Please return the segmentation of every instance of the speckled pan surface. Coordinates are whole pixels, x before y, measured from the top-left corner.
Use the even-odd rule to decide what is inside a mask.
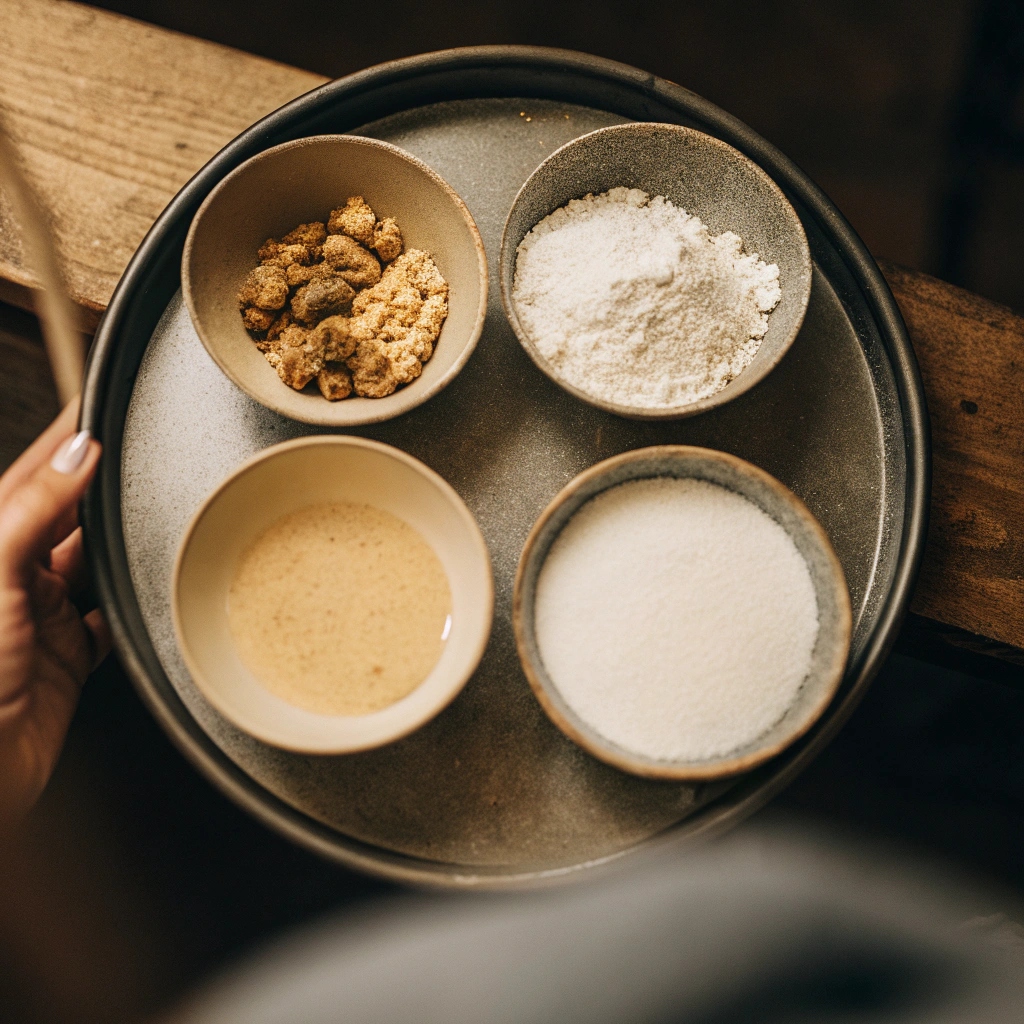
[[[325,86],[258,124],[214,159],[167,208],[129,267],[93,345],[82,419],[105,443],[104,467],[83,508],[88,547],[100,597],[113,623],[119,651],[141,695],[183,751],[212,781],[262,820],[309,847],[356,867],[408,881],[464,887],[525,885],[572,878],[651,842],[679,840],[727,827],[762,804],[800,770],[840,727],[875,673],[907,604],[923,542],[927,491],[927,440],[920,383],[900,318],[879,274],[841,218],[785,158],[732,118],[684,90],[629,68],[577,54],[526,48],[482,48],[410,58]],[[229,727],[196,692],[175,646],[168,605],[169,574],[181,531],[204,496],[241,460],[277,441],[315,431],[253,403],[223,376],[204,351],[181,301],[177,267],[191,216],[219,178],[253,153],[293,137],[357,129],[405,148],[439,172],[465,200],[485,240],[491,271],[488,317],[477,350],[446,391],[399,419],[353,432],[398,446],[431,466],[455,487],[478,520],[492,553],[496,623],[480,668],[454,703],[427,727],[392,747],[347,757],[305,757],[274,750]],[[657,443],[687,443],[731,451],[777,476],[806,503],[830,535],[850,585],[855,620],[851,660],[841,690],[815,728],[777,759],[726,787],[644,781],[598,762],[561,735],[540,709],[518,665],[510,619],[512,583],[522,543],[547,502],[578,472],[612,454]],[[569,138],[628,119],[676,121],[719,135],[767,168],[801,213],[816,266],[806,322],[788,355],[763,383],[727,406],[693,419],[664,424],[627,421],[578,402],[547,379],[524,354],[502,312],[497,281],[497,245],[512,198],[540,161]]]

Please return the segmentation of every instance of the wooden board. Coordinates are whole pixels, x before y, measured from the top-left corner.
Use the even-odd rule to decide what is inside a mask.
[[[0,103],[31,177],[52,216],[69,288],[87,323],[94,325],[132,254],[163,207],[195,171],[244,128],[275,108],[324,82],[322,77],[75,3],[52,0],[4,0],[0,7]],[[0,204],[0,276],[6,283],[0,299],[28,307],[33,276],[25,266],[10,213]]]
[[[931,423],[933,447],[933,486],[929,538],[912,609],[917,614],[1024,649],[1024,319],[1008,309],[922,274],[886,265],[885,272],[905,318],[922,373]]]
[[[319,76],[63,0],[5,0],[0,11],[0,99],[38,189],[51,210],[71,289],[87,323],[95,324],[127,262],[153,220],[190,175],[243,128],[286,101],[324,82]],[[908,324],[922,370],[932,421],[934,449],[934,490],[929,544],[913,608],[920,618],[963,633],[1024,649],[1024,320],[1008,310],[923,275],[891,266],[884,268]],[[0,332],[0,356],[27,361],[33,383],[18,402],[0,401],[0,436],[16,445],[36,419],[25,418],[24,403],[39,409],[40,424],[51,413],[53,400],[39,380],[39,356],[15,330]],[[0,300],[30,307],[31,275],[23,265],[16,231],[0,203]]]

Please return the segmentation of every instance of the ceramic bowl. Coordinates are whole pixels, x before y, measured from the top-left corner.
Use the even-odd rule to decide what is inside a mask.
[[[321,754],[350,752],[377,747],[404,736],[434,717],[457,695],[476,668],[490,634],[493,603],[493,589],[488,550],[474,518],[458,495],[441,477],[414,458],[390,446],[357,437],[321,436],[291,440],[267,449],[238,468],[206,499],[188,526],[178,552],[172,579],[171,606],[179,647],[194,682],[210,703],[233,724],[267,743],[290,750]],[[441,657],[429,676],[405,698],[377,712],[354,716],[331,716],[300,709],[271,694],[242,662],[233,643],[227,616],[227,597],[239,555],[265,529],[286,514],[319,503],[344,501],[367,504],[391,513],[413,526],[437,554],[447,575],[452,597],[452,626]]]
[[[193,219],[182,257],[182,286],[185,302],[203,345],[223,372],[253,399],[283,415],[307,423],[340,427],[384,421],[408,411],[435,395],[457,375],[470,356],[480,336],[486,310],[488,279],[484,248],[473,218],[457,193],[426,164],[389,143],[355,136],[332,135],[304,138],[268,149],[237,167],[212,190]],[[242,326],[236,296],[245,278],[257,263],[257,251],[268,238],[279,238],[301,223],[326,220],[331,210],[360,194],[379,216],[396,218],[407,247],[428,251],[449,285],[449,311],[432,356],[418,379],[381,399],[354,397],[328,402],[312,384],[299,393],[283,383]]]
[[[805,733],[825,710],[841,682],[847,658],[851,631],[851,606],[842,568],[822,527],[793,493],[766,472],[730,454],[688,446],[660,446],[637,450],[603,461],[575,478],[554,498],[532,529],[521,555],[513,595],[513,622],[520,659],[532,689],[550,718],[564,733],[596,757],[626,771],[647,777],[683,780],[704,780],[734,775],[767,761]],[[535,632],[534,607],[538,577],[553,543],[574,514],[595,495],[628,481],[664,476],[711,481],[747,498],[785,529],[808,566],[818,603],[819,627],[808,674],[794,703],[770,730],[745,747],[721,757],[699,761],[662,760],[643,757],[608,740],[578,716],[566,702],[544,666]]]
[[[506,221],[500,251],[500,281],[504,309],[519,340],[531,359],[546,375],[576,397],[606,411],[634,419],[679,419],[715,408],[751,389],[777,365],[796,337],[808,306],[812,274],[810,254],[802,222],[781,190],[763,170],[733,147],[707,134],[675,124],[631,123],[600,129],[580,137],[557,150],[537,168],[518,193]],[[778,264],[781,299],[769,317],[768,330],[753,361],[721,391],[694,403],[663,408],[630,407],[604,401],[567,382],[540,352],[519,318],[512,297],[518,246],[539,221],[572,200],[603,193],[620,186],[641,189],[651,196],[663,196],[703,221],[713,235],[730,230],[742,237],[746,252],[756,252],[764,262]]]

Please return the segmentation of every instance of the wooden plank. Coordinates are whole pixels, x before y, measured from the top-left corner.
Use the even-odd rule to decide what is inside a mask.
[[[319,76],[63,0],[5,0],[0,10],[0,96],[42,195],[52,210],[74,297],[94,322],[141,237],[172,195],[216,150],[260,116],[324,81]],[[956,632],[1024,649],[1024,320],[1005,309],[930,278],[895,267],[884,268],[906,318],[922,370],[931,414],[935,455],[931,529],[921,579],[913,604],[918,623],[941,623],[946,641]],[[0,298],[26,303],[31,279],[22,262],[16,232],[0,206]],[[0,432],[32,430],[49,416],[52,404],[33,383],[22,398],[0,396],[11,410],[38,403],[38,417],[3,416]],[[0,341],[24,367],[25,380],[38,380],[40,354],[14,344],[10,331]]]
[[[93,327],[134,250],[168,201],[198,168],[244,128],[287,101],[325,82],[323,77],[75,3],[58,0],[4,0],[0,7],[0,102],[32,179],[52,214],[70,292]],[[0,205],[0,277],[7,283],[2,298],[31,309],[29,289],[35,282],[25,264],[10,213]]]
[[[912,607],[917,614],[1019,648],[1024,648],[1024,319],[1008,309],[923,274],[886,265],[885,272],[906,321],[922,372],[931,422],[933,449],[933,489],[928,544]]]

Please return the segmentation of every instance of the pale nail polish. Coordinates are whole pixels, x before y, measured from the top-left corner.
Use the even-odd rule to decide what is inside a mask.
[[[58,472],[65,474],[74,473],[81,465],[88,451],[91,434],[88,430],[84,430],[64,441],[51,459],[51,467]]]

